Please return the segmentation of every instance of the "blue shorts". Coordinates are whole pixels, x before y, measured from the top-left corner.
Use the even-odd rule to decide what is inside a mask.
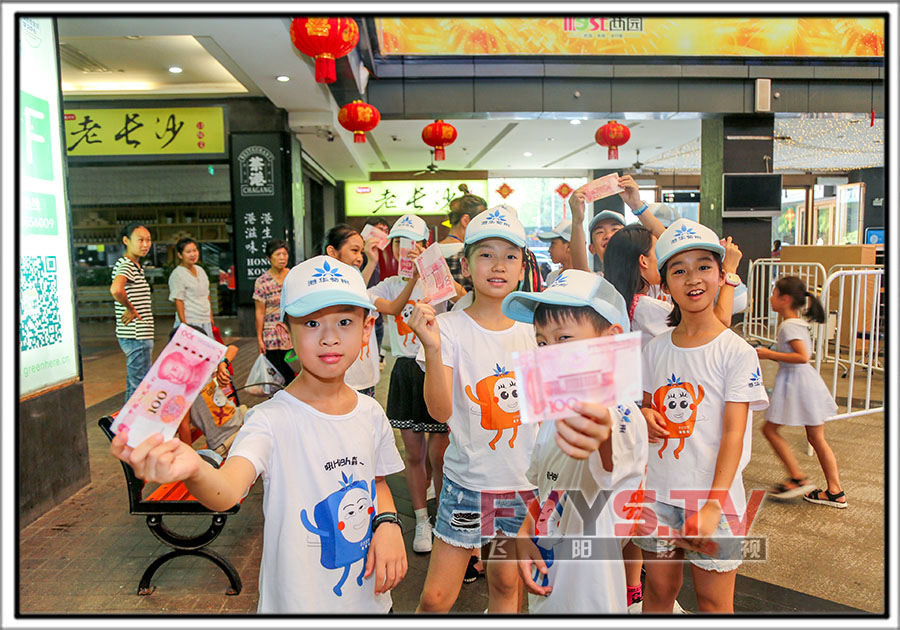
[[[516,536],[527,513],[526,502],[535,497],[535,492],[530,490],[502,492],[494,491],[476,491],[465,488],[454,482],[444,475],[442,488],[439,500],[434,535],[447,544],[470,549],[479,548],[489,542],[500,533],[510,537]]]
[[[710,548],[712,555],[678,547],[672,543],[656,536],[636,537],[631,540],[640,548],[651,553],[664,554],[680,548],[684,551],[684,557],[697,567],[708,571],[727,572],[737,569],[742,562],[743,536],[734,536],[725,515],[723,514],[717,529],[710,539],[715,545],[715,549]],[[664,526],[671,530],[681,530],[685,521],[685,509],[657,501],[644,507],[645,510],[650,509],[656,514],[657,527]]]

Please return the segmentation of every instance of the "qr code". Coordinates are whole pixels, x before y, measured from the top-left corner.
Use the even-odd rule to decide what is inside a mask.
[[[21,351],[25,351],[45,347],[62,341],[59,307],[57,270],[57,260],[55,256],[23,256],[21,260],[20,283],[20,339]]]

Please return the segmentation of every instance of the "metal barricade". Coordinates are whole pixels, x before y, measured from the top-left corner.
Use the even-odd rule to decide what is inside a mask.
[[[852,268],[835,271],[828,276],[822,290],[822,302],[828,319],[825,324],[818,325],[815,368],[825,381],[838,405],[838,414],[833,418],[845,418],[884,411],[884,358],[885,350],[883,308],[883,268],[870,268]],[[865,378],[865,392],[854,396],[857,379]],[[877,397],[873,397],[873,385],[877,390]]]
[[[766,346],[774,344],[777,338],[778,316],[772,309],[769,301],[776,279],[785,276],[798,276],[806,285],[808,290],[819,296],[826,279],[825,268],[820,263],[808,262],[786,262],[773,258],[751,260],[748,275],[748,301],[744,313],[742,334],[745,340],[750,341],[756,340]],[[816,348],[816,338],[817,330],[812,330],[812,348]]]

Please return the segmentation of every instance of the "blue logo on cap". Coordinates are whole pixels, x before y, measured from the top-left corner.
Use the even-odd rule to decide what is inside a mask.
[[[682,240],[700,238],[699,234],[692,228],[687,225],[683,225],[676,230],[671,242],[674,244]]]
[[[406,226],[410,227],[414,227],[413,221],[409,216],[405,217],[399,222],[398,226],[401,227]]]
[[[510,227],[510,224],[507,219],[505,215],[503,215],[499,209],[491,213],[486,217],[484,221],[484,225],[493,224],[501,225],[506,227]]]
[[[315,268],[315,272],[312,277],[321,281],[336,280],[343,277],[336,267],[331,267],[326,260],[323,264],[322,268]]]
[[[555,280],[548,288],[560,287],[564,287],[568,286],[567,279],[564,274],[560,274]]]

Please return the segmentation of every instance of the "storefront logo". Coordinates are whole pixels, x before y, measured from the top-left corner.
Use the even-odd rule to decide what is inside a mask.
[[[563,31],[581,37],[606,37],[610,34],[617,33],[643,33],[643,18],[609,17],[579,17],[577,18],[563,18]]]
[[[240,180],[240,196],[274,196],[274,170],[273,166],[274,156],[267,148],[260,146],[250,146],[242,151],[238,157]]]

